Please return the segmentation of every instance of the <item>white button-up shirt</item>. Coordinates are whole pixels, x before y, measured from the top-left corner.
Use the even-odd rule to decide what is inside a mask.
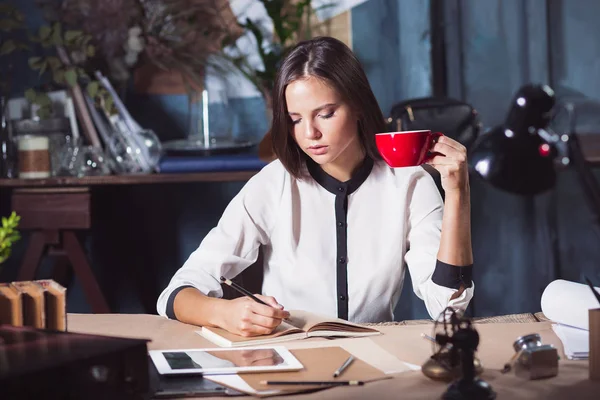
[[[431,176],[421,167],[392,169],[381,161],[367,159],[350,181],[340,182],[325,173],[315,164],[309,162],[301,179],[297,179],[288,173],[279,161],[273,161],[248,181],[227,207],[217,226],[210,231],[200,245],[176,273],[158,299],[157,307],[159,314],[173,318],[173,300],[180,287],[191,286],[208,296],[221,297],[220,275],[231,279],[255,262],[261,247],[264,258],[264,273],[262,294],[272,296],[288,310],[301,309],[332,317],[342,317],[355,322],[371,322],[390,321],[402,289],[406,265],[409,269],[415,294],[424,301],[429,314],[435,319],[447,306],[465,309],[473,295],[474,286],[471,280],[471,269],[446,265],[437,261],[441,232],[443,201]],[[459,297],[449,300],[461,284],[466,288]]]

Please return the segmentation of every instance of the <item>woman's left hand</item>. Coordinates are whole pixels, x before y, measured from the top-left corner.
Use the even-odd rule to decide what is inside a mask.
[[[467,158],[467,150],[462,144],[446,136],[440,136],[431,148],[430,151],[438,154],[426,162],[440,172],[442,186],[446,194],[454,191],[465,192],[469,192],[469,180]]]

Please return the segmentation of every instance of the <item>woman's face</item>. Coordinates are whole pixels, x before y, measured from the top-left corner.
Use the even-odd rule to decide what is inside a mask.
[[[363,158],[363,151],[359,140],[357,123],[358,118],[349,105],[345,103],[338,92],[318,78],[309,77],[292,82],[287,86],[285,94],[288,113],[291,120],[293,137],[300,148],[317,163],[324,167],[330,164],[348,165],[353,166]]]

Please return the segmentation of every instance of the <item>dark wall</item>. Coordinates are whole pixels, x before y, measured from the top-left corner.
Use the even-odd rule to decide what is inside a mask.
[[[447,90],[448,95],[471,103],[478,111],[487,129],[504,120],[510,98],[520,85],[530,82],[551,84],[559,94],[568,88],[600,100],[600,50],[595,39],[600,36],[596,15],[600,12],[600,3],[593,1],[529,0],[442,0],[414,1],[370,0],[353,10],[354,49],[361,59],[370,60],[366,65],[369,78],[385,112],[396,101],[434,93],[425,76],[432,71],[431,59],[424,55],[430,48],[431,31],[429,21],[422,18],[436,3],[443,8],[444,19],[436,22],[444,29]],[[595,281],[600,281],[600,256],[597,229],[592,223],[577,178],[571,170],[560,172],[557,187],[550,192],[536,197],[525,198],[499,191],[471,176],[472,224],[475,270],[476,294],[470,308],[475,315],[487,315],[539,311],[541,293],[548,283],[558,277],[582,282],[582,275],[594,276]],[[426,316],[422,303],[405,291],[398,306],[399,318],[413,318]]]

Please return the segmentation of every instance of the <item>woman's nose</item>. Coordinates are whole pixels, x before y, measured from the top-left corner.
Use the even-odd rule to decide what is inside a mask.
[[[313,124],[306,124],[305,135],[306,139],[317,139],[321,137],[322,135],[319,129]]]

